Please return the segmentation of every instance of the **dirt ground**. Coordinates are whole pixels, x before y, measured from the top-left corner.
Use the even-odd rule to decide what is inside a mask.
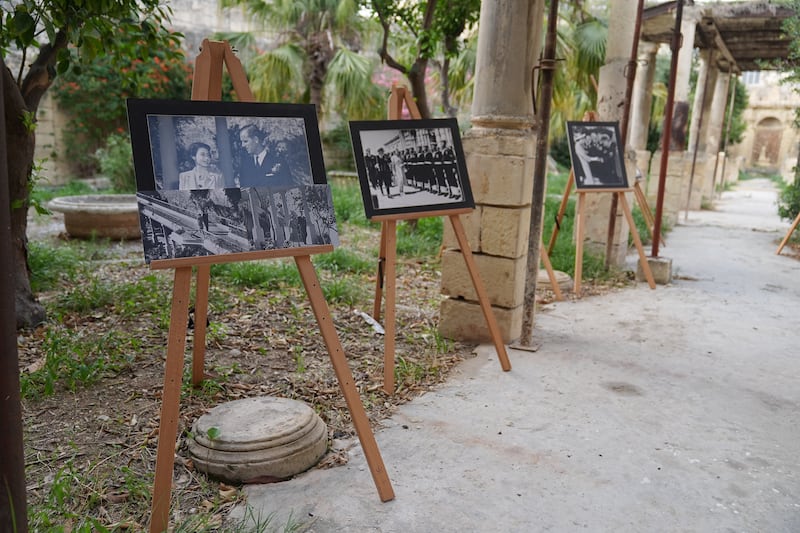
[[[120,328],[141,333],[139,349],[130,354],[130,364],[118,372],[110,372],[94,385],[69,390],[58,385],[52,394],[23,401],[29,506],[55,513],[57,522],[79,523],[81,514],[91,515],[107,526],[139,530],[149,522],[149,494],[155,469],[167,330],[155,328],[153,315],[122,321],[115,314],[95,311],[62,316],[62,323],[21,333],[18,344],[21,369],[29,374],[45,365],[45,347],[51,342],[51,327],[99,339]],[[274,297],[260,298],[255,290],[215,295],[234,299],[236,303],[223,314],[210,314],[211,325],[225,335],[210,335],[206,358],[207,381],[195,391],[185,383],[182,397],[173,498],[176,519],[204,513],[220,520],[241,494],[196,472],[182,440],[193,421],[213,406],[243,397],[273,395],[303,400],[314,407],[328,426],[331,443],[355,435],[346,406],[304,292],[295,288]],[[454,365],[474,355],[474,345],[441,340],[435,334],[440,296],[438,266],[401,258],[397,269],[397,364],[402,370],[394,396],[382,391],[384,340],[354,307],[330,306],[335,325],[372,425],[377,428],[397,407],[445,381]],[[166,295],[171,287],[171,272],[149,270],[143,262],[140,242],[110,243],[111,256],[92,263],[95,274],[108,281],[124,282],[154,274]],[[56,244],[64,242],[62,214],[31,218],[29,240]],[[379,237],[378,229],[349,228],[343,245],[375,247]],[[58,505],[51,502],[53,489],[66,481],[76,489],[69,502]],[[338,466],[347,462],[347,454],[332,448],[319,468]],[[600,294],[610,288],[588,283],[587,294]],[[191,360],[191,331],[185,362],[187,370]],[[52,292],[39,295],[42,302],[59,296]],[[541,290],[541,301],[548,301],[553,295]],[[364,281],[373,292],[374,275]],[[369,313],[369,301],[362,306]],[[212,278],[212,301],[215,296]]]

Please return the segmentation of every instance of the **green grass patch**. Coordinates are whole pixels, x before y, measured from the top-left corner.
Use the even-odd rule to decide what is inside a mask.
[[[365,258],[360,254],[338,246],[333,252],[315,255],[313,259],[314,266],[333,272],[344,272],[358,274],[370,272],[374,270],[376,266],[375,260],[369,260]]]
[[[407,257],[430,258],[435,257],[438,253],[442,243],[443,217],[430,217],[418,219],[416,226],[406,222],[400,223],[397,227],[397,236],[396,249],[398,255]]]
[[[573,241],[575,210],[575,198],[570,198],[565,211],[550,259],[554,269],[564,272],[574,277],[575,255],[575,245]],[[608,275],[605,269],[604,261],[602,257],[588,253],[584,250],[582,266],[584,279],[603,279]],[[545,201],[545,212],[543,228],[543,239],[546,248],[548,246],[560,205],[561,199],[554,196],[548,196]]]
[[[51,290],[64,283],[75,281],[82,270],[82,256],[78,250],[71,247],[54,247],[35,241],[30,241],[28,247],[28,259],[31,270],[30,282],[32,290],[36,293]]]
[[[279,289],[284,286],[301,287],[301,280],[295,262],[267,260],[264,261],[252,261],[218,264],[212,265],[211,272],[214,279],[226,282],[236,286],[251,287],[258,287],[268,289]]]
[[[345,184],[341,180],[330,183],[337,223],[347,222],[356,225],[366,227],[370,226],[372,223],[368,221],[366,217],[359,183],[355,180],[348,180]]]
[[[62,327],[50,327],[45,332],[45,337],[42,347],[44,358],[40,367],[31,372],[21,373],[20,386],[23,398],[32,398],[53,395],[59,385],[71,391],[97,383],[103,376],[115,374],[130,367],[136,354],[142,350],[142,341],[134,333],[113,329],[99,336],[88,336],[79,331],[72,330]]]

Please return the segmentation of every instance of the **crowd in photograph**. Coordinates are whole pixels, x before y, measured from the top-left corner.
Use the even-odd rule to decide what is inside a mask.
[[[392,198],[414,192],[424,191],[451,199],[458,199],[462,196],[455,152],[445,139],[437,144],[428,144],[411,147],[386,150],[382,147],[377,149],[377,153],[372,153],[372,149],[366,149],[364,155],[365,165],[370,186],[375,194],[380,194],[388,198]]]

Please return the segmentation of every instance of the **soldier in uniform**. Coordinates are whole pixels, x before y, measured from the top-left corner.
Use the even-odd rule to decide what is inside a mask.
[[[372,154],[370,149],[368,147],[365,151],[365,155],[364,159],[368,181],[372,188],[379,189],[377,160],[377,156]]]
[[[456,198],[460,196],[460,192],[456,192],[454,190],[458,191],[459,187],[455,154],[453,148],[449,146],[446,140],[442,140],[440,143],[440,147],[439,151],[442,155],[442,167],[444,175],[444,181],[447,188],[447,193],[449,197]]]
[[[379,148],[378,151],[377,159],[378,179],[380,190],[386,189],[386,198],[390,197],[390,190],[392,179],[391,162],[388,154],[385,154],[383,148]]]

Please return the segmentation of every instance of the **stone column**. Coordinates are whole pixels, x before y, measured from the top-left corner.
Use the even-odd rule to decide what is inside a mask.
[[[610,7],[608,37],[605,64],[600,68],[598,88],[598,114],[601,121],[620,122],[623,115],[627,82],[625,74],[633,43],[635,21],[628,15],[637,11],[637,0],[612,0]],[[610,204],[614,195],[607,193],[586,194],[586,249],[591,253],[605,256],[608,237]],[[616,212],[616,219],[614,225],[613,246],[610,251],[609,264],[622,267],[625,263],[629,228],[621,206]]]
[[[721,147],[724,133],[723,127],[731,77],[730,72],[719,70],[715,82],[707,120],[708,127],[707,132],[706,151],[710,159],[715,162]],[[706,200],[712,200],[715,167],[719,165],[712,165],[704,174],[700,189],[700,196]]]
[[[640,185],[644,190],[650,173],[651,161],[651,153],[647,148],[653,93],[653,84],[655,76],[656,56],[658,44],[640,40],[638,62],[632,97],[629,123],[628,146],[632,151],[635,157],[633,175],[628,177],[630,181],[636,179],[636,171],[640,171],[643,181]]]
[[[697,210],[701,208],[702,196],[701,192],[710,164],[713,172],[714,158],[706,150],[710,103],[713,97],[712,93],[718,70],[716,64],[716,54],[714,50],[705,49],[700,51],[698,76],[692,110],[692,117],[689,132],[689,140],[687,146],[687,156],[690,160],[688,177],[685,187],[685,196],[682,200],[681,209]]]
[[[690,88],[690,76],[692,68],[693,53],[697,22],[699,14],[694,11],[690,6],[684,8],[681,24],[682,45],[679,51],[674,96],[676,102],[683,102],[688,104],[688,99]]]
[[[521,333],[535,148],[534,120],[531,96],[531,72],[534,58],[538,55],[544,5],[543,0],[499,0],[482,3],[481,10],[471,129],[462,137],[476,208],[469,216],[462,216],[468,239],[505,343],[518,338]],[[478,342],[490,340],[488,328],[449,221],[445,221],[444,250],[442,258],[442,292],[448,297],[441,303],[439,331],[446,337]]]
[[[653,94],[653,85],[658,47],[656,43],[641,41],[639,45],[639,56],[632,98],[629,125],[628,145],[635,151],[646,150]]]
[[[702,115],[704,124],[706,123],[707,115],[704,110],[706,99],[706,91],[707,79],[709,75],[710,63],[713,59],[713,53],[711,49],[702,49],[699,54],[699,62],[698,75],[696,84],[694,102],[692,107],[693,111],[689,128],[688,143],[687,149],[690,151],[695,151],[695,147],[698,146],[698,137],[701,125],[700,120]],[[708,81],[713,83],[713,80]]]

